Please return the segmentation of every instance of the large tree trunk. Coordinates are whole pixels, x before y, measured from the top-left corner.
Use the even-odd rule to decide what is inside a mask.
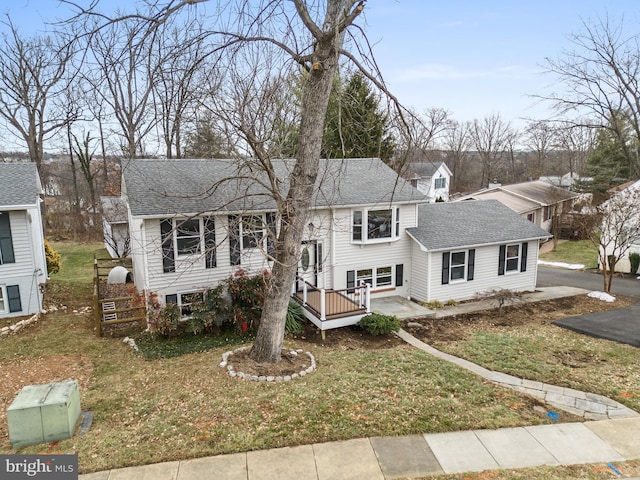
[[[342,44],[343,35],[335,30],[335,26],[340,24],[344,19],[345,1],[329,1],[323,32],[315,46],[313,57],[313,65],[303,91],[303,96],[297,160],[290,178],[290,187],[286,200],[278,207],[281,218],[280,230],[276,243],[276,252],[273,273],[265,299],[262,315],[255,342],[250,354],[254,361],[274,363],[280,361],[288,303],[296,273],[304,228],[307,222],[318,171],[324,121],[333,81],[338,69],[339,50]]]

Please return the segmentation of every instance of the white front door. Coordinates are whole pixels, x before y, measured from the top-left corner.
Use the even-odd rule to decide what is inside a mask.
[[[298,277],[302,280],[311,285],[316,287],[317,277],[316,244],[311,242],[306,242],[302,244],[300,259],[298,266]],[[299,285],[300,290],[303,285]]]

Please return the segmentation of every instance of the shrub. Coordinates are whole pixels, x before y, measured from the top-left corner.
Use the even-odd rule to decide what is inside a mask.
[[[192,311],[190,316],[187,321],[188,329],[194,334],[198,334],[218,330],[225,323],[231,323],[231,308],[227,294],[225,285],[221,284],[214,288],[203,292],[203,300],[192,304]]]
[[[290,300],[288,306],[286,318],[285,331],[292,334],[300,333],[304,331],[304,324],[305,318],[302,307],[299,303],[294,300]]]
[[[62,265],[61,255],[56,251],[53,248],[47,240],[45,240],[44,243],[45,254],[48,274],[52,274],[59,273]]]
[[[397,316],[372,313],[362,318],[356,325],[372,335],[376,336],[381,335],[387,335],[393,332],[398,332],[401,326]]]
[[[234,323],[239,325],[246,324],[247,328],[252,329],[256,327],[261,315],[266,291],[270,278],[269,272],[265,271],[260,274],[252,276],[248,275],[244,270],[240,269],[231,277],[227,280],[226,285],[231,301],[231,317]]]
[[[434,301],[426,302],[420,302],[420,305],[426,308],[431,309],[443,308],[445,306],[444,305],[441,301],[437,300],[432,300]]]
[[[454,299],[449,299],[446,303],[447,306],[454,306],[458,305],[458,301],[457,301]]]
[[[637,274],[640,267],[640,253],[634,252],[633,252],[629,254],[629,259],[631,266],[631,274]]]
[[[177,334],[182,314],[178,304],[168,304],[164,306],[160,306],[156,293],[150,293],[147,299],[147,323],[149,331],[154,335],[167,336]]]

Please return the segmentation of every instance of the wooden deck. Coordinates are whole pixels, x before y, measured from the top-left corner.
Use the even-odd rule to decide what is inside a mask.
[[[366,313],[366,308],[342,294],[328,289],[325,293],[325,318],[329,320],[351,315]],[[297,300],[301,303],[320,317],[321,311],[321,298],[322,292],[317,290],[307,292],[307,303],[305,305],[302,292],[295,293]]]
[[[370,286],[355,287],[339,290],[332,290],[318,289],[310,284],[304,283],[302,291],[296,292],[292,295],[303,307],[306,317],[323,331],[329,329],[356,324],[361,318],[370,312]]]

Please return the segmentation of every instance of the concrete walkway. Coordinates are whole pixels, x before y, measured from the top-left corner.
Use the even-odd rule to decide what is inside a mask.
[[[210,457],[104,471],[79,476],[80,480],[196,480],[214,478],[218,480],[376,480],[405,479],[442,474],[451,474],[508,468],[513,469],[548,465],[603,464],[598,468],[611,469],[612,475],[617,475],[616,463],[640,458],[640,415],[621,404],[602,396],[518,378],[498,372],[491,371],[473,363],[439,351],[401,330],[398,335],[412,345],[440,358],[473,372],[492,382],[536,397],[557,408],[586,418],[584,423],[552,424],[494,430],[480,430],[395,437],[375,437]],[[399,297],[371,307],[383,314],[386,308],[394,308],[399,317],[404,319],[422,316],[443,317],[496,307],[490,302],[473,302],[431,311]],[[569,287],[549,287],[525,295],[522,301],[536,301],[583,294],[586,290]],[[622,469],[622,478],[629,478]]]
[[[386,480],[509,468],[514,469],[547,465],[602,464],[601,468],[620,468],[624,475],[624,468],[614,463],[640,458],[640,418],[577,423],[555,424],[494,430],[481,430],[397,437],[377,437],[226,455],[105,471],[80,476],[80,480],[196,480],[205,479],[228,480]]]

